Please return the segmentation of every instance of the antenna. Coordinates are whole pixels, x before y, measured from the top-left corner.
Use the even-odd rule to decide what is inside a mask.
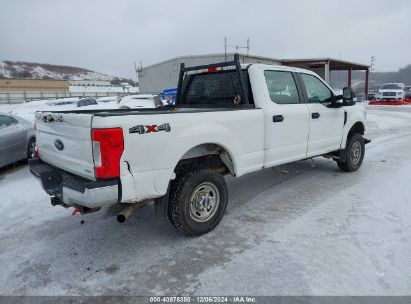
[[[236,53],[238,53],[238,50],[241,49],[247,49],[247,56],[249,55],[250,45],[250,39],[248,38],[247,37],[246,46],[233,45],[229,45],[228,42],[227,37],[224,37],[224,47],[225,61],[227,61],[227,49],[230,48],[234,48],[236,49]]]
[[[139,78],[144,76],[142,61],[140,59],[140,65],[138,68],[135,62],[135,68],[138,82],[139,80]]]
[[[370,73],[369,72],[368,83],[368,90],[369,90],[371,82],[371,72],[375,71],[375,68],[376,56],[371,56],[371,63],[369,71]],[[375,90],[374,91],[375,93]]]
[[[372,71],[370,72],[375,71],[375,66],[376,58],[375,56],[371,56],[371,64],[370,71]]]
[[[227,61],[227,37],[224,37],[224,47],[225,53],[224,51],[225,57],[225,61]]]
[[[341,89],[341,70],[339,70],[338,73],[339,79],[338,88]],[[340,61],[342,57],[342,55],[341,51],[340,49],[339,56]]]

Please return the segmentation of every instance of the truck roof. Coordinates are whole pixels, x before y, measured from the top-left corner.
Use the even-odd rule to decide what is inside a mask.
[[[241,64],[241,68],[243,69],[247,69],[251,67],[252,66],[270,69],[274,69],[282,71],[298,72],[301,73],[317,75],[313,71],[305,69],[295,67],[280,65],[263,64],[259,63],[253,63],[251,64]]]

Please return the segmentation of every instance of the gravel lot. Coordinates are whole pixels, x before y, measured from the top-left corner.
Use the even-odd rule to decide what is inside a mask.
[[[126,224],[117,223],[114,216],[118,210],[111,208],[84,216],[71,216],[71,210],[50,206],[48,198],[24,165],[0,173],[0,295],[239,295],[411,295],[411,107],[371,107],[368,112],[369,130],[367,137],[373,140],[368,146],[363,167],[357,173],[341,173],[333,161],[317,158],[313,167],[310,161],[302,161],[280,167],[288,173],[268,169],[236,179],[228,178],[230,195],[228,211],[222,222],[213,232],[198,238],[188,238],[181,235],[165,220],[154,217],[152,205],[141,209]]]

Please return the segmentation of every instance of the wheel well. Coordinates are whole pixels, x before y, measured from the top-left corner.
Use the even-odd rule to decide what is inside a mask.
[[[27,142],[27,147],[31,146],[30,145],[30,143],[33,139],[35,142],[36,138],[35,136],[31,136],[31,138],[30,136]]]
[[[174,171],[177,175],[180,172],[185,171],[191,169],[202,169],[207,168],[212,169],[224,174],[229,174],[235,175],[233,162],[231,157],[229,153],[224,148],[217,144],[202,144],[188,150],[182,157],[177,164]]]
[[[351,128],[348,134],[348,138],[349,138],[353,135],[357,133],[364,135],[365,130],[364,126],[362,122],[356,122]]]

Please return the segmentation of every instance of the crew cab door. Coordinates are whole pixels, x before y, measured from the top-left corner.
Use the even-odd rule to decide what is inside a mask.
[[[334,151],[339,149],[341,144],[344,124],[344,110],[340,107],[333,107],[331,101],[334,97],[334,93],[332,91],[324,82],[314,75],[301,73],[300,78],[302,85],[305,100],[309,110],[309,136],[307,152],[307,157],[315,156]]]
[[[267,125],[270,133],[269,138],[270,138],[269,149],[266,154],[265,159],[265,166],[267,167],[306,158],[309,127],[309,112],[306,104],[302,102],[301,90],[297,88],[297,75],[289,71],[273,70],[266,69],[264,72],[264,78],[265,82],[263,85],[268,112]]]

